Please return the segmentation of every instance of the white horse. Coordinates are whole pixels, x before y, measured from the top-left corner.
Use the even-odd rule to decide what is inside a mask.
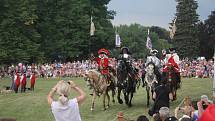
[[[144,80],[146,84],[147,98],[147,106],[149,106],[149,104],[150,94],[149,94],[151,90],[152,96],[154,91],[155,85],[157,82],[158,84],[157,78],[154,72],[155,67],[154,63],[148,63],[148,64],[145,70],[146,72]]]

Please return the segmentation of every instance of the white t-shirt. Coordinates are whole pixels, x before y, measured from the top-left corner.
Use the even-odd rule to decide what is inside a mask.
[[[80,116],[78,103],[76,98],[72,99],[71,98],[68,102],[68,104],[63,105],[58,101],[53,101],[51,105],[52,112],[54,115],[56,121],[81,121],[81,117]]]

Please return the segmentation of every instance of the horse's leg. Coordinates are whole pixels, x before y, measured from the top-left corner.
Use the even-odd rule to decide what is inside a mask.
[[[128,106],[131,107],[132,105],[133,93],[134,92],[130,92],[130,98]]]
[[[125,91],[127,90],[123,91],[124,95],[124,99],[126,104],[128,105],[129,99],[129,97],[127,96],[129,96],[127,91]]]
[[[149,102],[150,96],[149,91],[149,87],[147,85],[146,89],[147,95],[147,107],[149,107]]]
[[[106,94],[108,101],[106,108],[109,108],[110,104],[110,97],[108,92],[107,90]]]
[[[176,87],[173,87],[173,100],[176,100]]]
[[[175,90],[175,101],[177,98],[177,90]]]
[[[153,101],[153,94],[154,92],[152,88],[151,91],[151,95]]]
[[[106,110],[106,106],[105,102],[106,96],[107,95],[106,91],[104,91],[103,96],[103,110]]]
[[[115,87],[111,90],[112,92],[112,102],[115,103],[115,98],[114,100],[115,92]]]
[[[120,97],[122,89],[123,88],[118,87],[118,93],[117,97],[118,101],[119,104],[123,104],[123,101]]]
[[[95,110],[94,109],[94,105],[96,97],[96,93],[97,92],[93,91],[93,95],[92,102],[91,111]]]

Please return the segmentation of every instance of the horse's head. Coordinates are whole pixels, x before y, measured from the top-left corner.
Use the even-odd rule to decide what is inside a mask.
[[[91,86],[91,81],[90,76],[88,70],[87,73],[83,75],[85,82],[86,80],[87,86]]]
[[[174,72],[174,67],[170,62],[168,65],[167,63],[167,68],[168,72]]]
[[[91,70],[87,71],[87,72],[84,77],[84,79],[88,84],[89,85],[93,85],[93,83],[95,83],[99,81],[99,77],[100,73],[95,70]]]
[[[153,75],[154,74],[154,70],[155,66],[153,63],[149,63],[146,68],[146,73],[148,73],[148,75]]]

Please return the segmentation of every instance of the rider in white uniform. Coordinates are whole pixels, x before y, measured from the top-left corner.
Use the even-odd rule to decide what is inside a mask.
[[[152,49],[150,52],[150,56],[148,56],[146,60],[145,67],[147,67],[149,63],[153,63],[155,66],[155,70],[154,71],[158,81],[159,83],[161,80],[161,75],[160,71],[161,65],[160,58],[159,60],[157,56],[156,56],[158,52],[156,49]]]
[[[154,49],[150,51],[150,56],[148,56],[145,64],[147,67],[148,63],[152,62],[153,63],[154,63],[157,68],[160,68],[161,66],[160,58],[159,60],[156,56],[158,52],[156,49]]]

